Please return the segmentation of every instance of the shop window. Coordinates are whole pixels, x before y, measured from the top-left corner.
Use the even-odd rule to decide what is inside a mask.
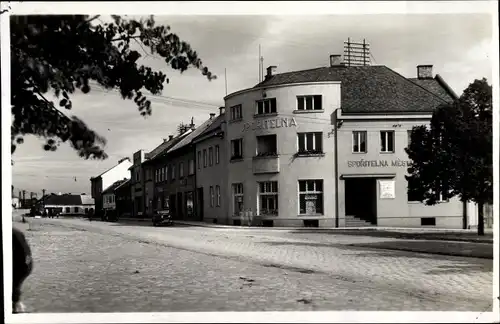
[[[269,181],[265,182],[258,182],[259,196],[259,215],[278,215],[278,181]]]
[[[231,140],[231,160],[238,159],[242,159],[243,157],[243,153],[242,148],[243,148],[242,144],[243,140],[241,139],[234,139],[236,140]]]
[[[262,115],[276,113],[277,109],[276,98],[268,98],[270,99],[265,99],[257,101],[256,104],[256,115]]]
[[[220,207],[221,199],[220,186],[217,185],[216,188],[216,206],[219,207]]]
[[[238,120],[242,119],[242,106],[240,105],[235,105],[237,106],[230,107],[230,119],[231,121]]]
[[[297,110],[302,111],[307,111],[322,110],[322,96],[320,95],[309,95],[305,96],[297,96]]]
[[[299,214],[304,215],[310,215],[323,214],[323,180],[299,180]]]
[[[298,139],[298,154],[312,154],[316,153],[320,154],[323,153],[322,141],[323,137],[322,132],[311,132],[307,133],[297,133]]]
[[[244,200],[243,183],[234,183],[233,185],[232,183],[233,195],[233,200],[234,206],[233,204],[234,215],[238,216],[244,209]]]
[[[275,134],[271,135],[257,136],[257,156],[276,156],[277,154],[277,136]]]
[[[365,131],[353,131],[352,136],[353,136],[352,141],[352,152],[355,153],[366,153],[367,151],[367,132]]]
[[[381,152],[384,153],[394,153],[394,138],[394,131],[381,131],[380,133],[381,147]]]
[[[209,191],[210,189],[210,207],[214,207],[214,201],[215,199],[214,194],[214,190],[213,186],[210,186]]]

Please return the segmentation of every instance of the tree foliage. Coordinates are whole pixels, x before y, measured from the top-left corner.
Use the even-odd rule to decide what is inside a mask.
[[[127,19],[120,16],[112,16],[112,23],[94,24],[99,20],[99,16],[69,15],[62,16],[52,15],[38,16],[11,16],[11,99],[13,120],[11,130],[12,154],[26,135],[34,135],[46,139],[45,150],[54,151],[61,142],[69,142],[82,158],[107,158],[103,148],[107,140],[87,127],[84,121],[75,116],[68,117],[64,112],[73,109],[71,95],[78,91],[88,94],[91,90],[90,80],[107,89],[118,89],[123,99],[134,100],[142,117],[152,113],[151,103],[143,93],[145,89],[154,95],[160,94],[168,80],[164,73],[137,63],[142,54],[131,48],[132,42],[138,44],[145,53],[161,57],[168,66],[182,73],[191,67],[199,69],[209,81],[217,78],[204,65],[190,45],[171,32],[169,26],[156,25],[153,16],[142,20]],[[48,93],[53,93],[58,99],[58,103],[53,103],[44,96]]]
[[[471,201],[477,203],[479,208],[479,231],[484,233],[482,208],[485,203],[491,203],[493,198],[492,139],[492,87],[488,84],[486,79],[476,80],[468,86],[460,98],[451,104],[441,106],[434,112],[431,120],[430,127],[423,126],[413,127],[410,144],[406,151],[413,164],[408,170],[409,193],[429,205],[435,205],[439,200],[440,192],[444,198],[451,198],[457,196],[462,202]]]

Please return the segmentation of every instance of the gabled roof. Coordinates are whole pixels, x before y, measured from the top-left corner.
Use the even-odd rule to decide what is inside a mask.
[[[126,179],[115,188],[115,191],[124,187],[128,184],[130,184],[130,179]]]
[[[225,120],[225,115],[223,114],[219,114],[212,123],[207,125],[205,129],[206,130],[201,130],[201,133],[194,138],[193,141],[196,141],[201,140],[206,136],[212,135],[216,132],[220,130],[222,124]]]
[[[131,164],[131,162],[129,158],[124,158],[126,159],[123,159],[117,164],[108,169],[97,176],[96,177],[92,177],[91,180],[94,179],[96,179],[103,176],[106,173],[110,171],[119,165],[126,161],[129,161]]]
[[[114,190],[125,182],[125,180],[120,180],[115,182],[103,191],[102,194],[113,193],[114,193]]]
[[[175,145],[167,151],[167,153],[171,153],[188,145],[199,135],[209,126],[217,119],[215,118],[211,118],[206,121],[197,128],[196,129],[191,131],[191,132]]]
[[[93,198],[89,195],[81,195],[82,205],[94,205],[95,203],[94,198]]]
[[[337,67],[324,67],[307,70],[290,72],[274,75],[253,87],[258,88],[286,84],[329,81],[341,81],[341,93],[342,111],[346,113],[395,112],[430,112],[439,106],[446,103],[444,99],[385,66],[358,66],[354,67],[341,66]]]
[[[192,133],[193,129],[190,129],[185,132],[175,137],[171,140],[164,142],[154,149],[148,154],[150,155],[149,159],[143,163],[147,163],[156,159],[166,154],[170,148],[171,148],[177,144],[183,139],[187,136]]]
[[[82,202],[81,195],[66,194],[58,195],[54,194],[49,196],[45,199],[45,205],[82,205]]]
[[[459,97],[453,92],[446,82],[437,74],[436,77],[431,79],[410,78],[410,80],[424,88],[440,97],[444,100],[451,103]]]

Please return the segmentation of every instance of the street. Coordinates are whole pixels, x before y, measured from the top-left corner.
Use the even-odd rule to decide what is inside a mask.
[[[307,233],[300,234],[267,229],[228,229],[182,226],[155,228],[148,223],[107,223],[76,219],[30,219],[31,225],[14,222],[14,226],[24,230],[33,250],[34,271],[23,286],[24,299],[30,312],[158,312],[181,311],[292,311],[325,310],[386,311],[491,311],[492,293],[492,260],[387,250],[365,247],[369,245],[398,239],[374,237]],[[352,246],[353,242],[363,247]]]

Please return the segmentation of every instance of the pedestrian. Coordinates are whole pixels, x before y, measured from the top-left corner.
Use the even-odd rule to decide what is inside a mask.
[[[24,235],[20,230],[13,228],[13,239],[12,243],[13,251],[13,267],[12,306],[12,313],[20,313],[25,312],[25,307],[21,300],[21,287],[26,278],[31,274],[33,266],[32,261],[32,256],[30,247]]]
[[[89,212],[89,221],[92,221],[93,216],[94,212],[95,211],[91,208]]]

